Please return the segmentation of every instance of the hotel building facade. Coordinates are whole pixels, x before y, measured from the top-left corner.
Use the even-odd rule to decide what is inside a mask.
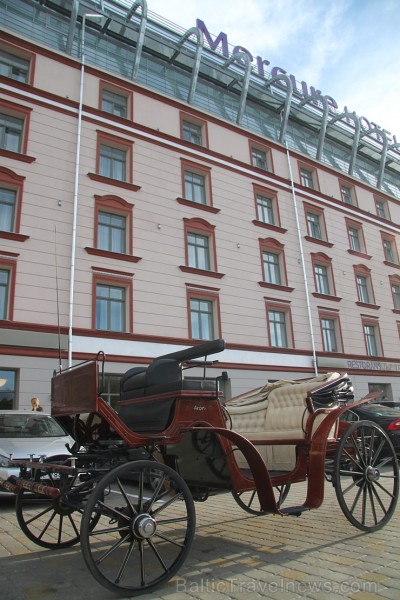
[[[112,402],[118,397],[119,377],[130,367],[149,363],[154,357],[210,339],[225,338],[226,349],[206,374],[211,377],[225,371],[225,395],[234,396],[271,380],[301,378],[332,370],[347,372],[355,385],[356,398],[378,388],[391,399],[400,399],[400,266],[398,248],[400,225],[400,144],[386,131],[353,112],[339,109],[335,100],[299,81],[279,67],[266,68],[267,61],[238,46],[232,50],[225,33],[211,34],[200,17],[188,32],[151,12],[151,1],[96,0],[0,0],[0,408],[30,408],[30,396],[39,396],[45,409],[50,409],[50,382],[53,371],[95,356],[100,350],[106,354],[104,395]],[[192,378],[201,375],[195,369],[187,372]]]

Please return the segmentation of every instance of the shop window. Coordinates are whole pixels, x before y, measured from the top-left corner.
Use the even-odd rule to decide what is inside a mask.
[[[114,410],[117,410],[117,404],[120,399],[120,386],[122,375],[116,374],[105,374],[99,378],[99,388],[101,396]]]
[[[16,395],[17,391],[17,373],[15,370],[5,369],[0,369],[0,410],[12,410],[17,408],[17,399]]]

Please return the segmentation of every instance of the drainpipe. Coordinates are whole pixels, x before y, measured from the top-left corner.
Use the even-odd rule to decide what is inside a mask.
[[[311,310],[309,294],[303,248],[297,204],[296,194],[295,189],[288,146],[286,141],[285,144],[290,178],[292,195],[297,229],[300,252],[300,256],[303,274],[307,308],[308,318],[311,340],[314,372],[316,377],[318,374],[318,370],[315,346],[315,341],[312,322]]]
[[[75,262],[76,248],[76,233],[77,225],[78,203],[79,176],[80,164],[81,135],[82,123],[83,97],[85,66],[85,58],[84,41],[86,22],[86,18],[98,19],[104,16],[96,13],[85,13],[82,18],[81,41],[81,64],[80,87],[78,114],[78,122],[75,165],[74,190],[73,203],[73,221],[72,226],[71,249],[70,281],[68,335],[68,367],[72,367],[72,352],[73,320],[74,296]]]

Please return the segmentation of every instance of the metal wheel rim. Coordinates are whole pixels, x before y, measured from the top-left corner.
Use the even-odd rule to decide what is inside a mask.
[[[115,468],[102,479],[93,492],[86,506],[81,525],[81,548],[87,567],[98,582],[109,590],[129,592],[131,596],[154,590],[170,579],[178,570],[183,563],[190,549],[195,530],[195,514],[193,498],[187,485],[181,477],[170,467],[150,461],[135,461]],[[158,472],[158,481],[155,489],[148,485],[150,472],[153,483]],[[89,525],[94,515],[99,516],[98,522],[91,531]]]
[[[259,502],[259,501],[256,489],[243,492],[232,491],[232,495],[238,505],[245,511],[254,515],[266,515],[265,511],[262,511]],[[287,497],[291,487],[291,484],[283,484],[285,485],[273,487],[277,503],[278,506],[282,506]]]
[[[346,518],[355,526],[361,530],[369,532],[380,529],[389,521],[393,514],[397,504],[399,485],[399,473],[396,454],[386,432],[379,426],[371,421],[361,421],[352,424],[342,437],[336,453],[333,479],[333,483],[339,504]]]

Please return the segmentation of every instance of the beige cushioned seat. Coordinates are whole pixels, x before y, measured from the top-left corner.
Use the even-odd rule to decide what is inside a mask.
[[[304,428],[309,414],[306,405],[306,396],[312,390],[326,383],[331,382],[341,377],[339,373],[328,373],[310,379],[299,381],[290,381],[282,380],[262,387],[227,401],[226,408],[232,420],[232,429],[238,432],[251,441],[261,440],[288,439],[305,439],[305,433]],[[258,450],[266,462],[269,470],[288,471],[295,467],[296,454],[294,445],[283,445],[267,446],[257,445]],[[235,451],[235,456],[240,467],[246,467],[247,463],[239,451]],[[313,428],[314,432],[324,416],[324,414],[317,418]]]

